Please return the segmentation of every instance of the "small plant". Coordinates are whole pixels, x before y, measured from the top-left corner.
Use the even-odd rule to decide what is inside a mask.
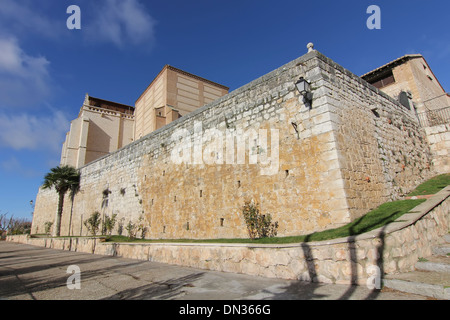
[[[131,239],[134,239],[136,236],[137,229],[137,225],[132,223],[130,220],[128,224],[125,228],[126,229],[128,233],[128,237]]]
[[[262,215],[259,210],[258,205],[252,202],[247,201],[244,205],[243,210],[243,214],[244,218],[247,228],[250,239],[254,239],[270,237],[275,237],[277,234],[278,222],[272,223],[272,218],[270,214],[266,215]]]
[[[105,233],[108,233],[108,235],[111,235],[115,225],[117,218],[117,214],[112,214],[112,216],[111,217],[107,216],[105,216],[104,227],[105,229]]]
[[[97,211],[93,213],[90,218],[84,221],[84,225],[85,225],[89,232],[92,236],[96,236],[97,233],[99,229],[101,221],[100,217],[100,213]]]
[[[13,235],[31,234],[31,222],[26,220],[27,219],[19,219],[11,218],[12,221],[8,230],[8,234]]]
[[[144,224],[144,219],[143,215],[141,215],[138,220],[137,229],[138,232],[141,232],[141,239],[145,239],[145,236],[148,230],[147,228]]]
[[[8,217],[6,213],[1,214],[0,212],[0,238],[3,238],[7,234],[11,235],[30,234],[31,232],[31,222],[26,219],[17,219],[12,216]]]
[[[118,223],[118,227],[117,232],[120,237],[123,233],[124,227],[124,218],[121,218]]]
[[[49,235],[51,234],[51,230],[53,223],[54,222],[48,221],[44,223],[45,232],[48,236]]]

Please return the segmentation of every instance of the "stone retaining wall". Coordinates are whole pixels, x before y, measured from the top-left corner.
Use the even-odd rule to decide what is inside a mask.
[[[411,271],[419,258],[431,256],[433,246],[440,243],[442,238],[450,229],[450,186],[401,217],[397,221],[386,226],[358,236],[327,241],[279,245],[225,244],[173,243],[142,243],[138,244],[116,243],[105,243],[99,238],[30,238],[26,236],[9,236],[8,241],[30,244],[49,248],[67,250],[158,262],[211,270],[240,273],[259,276],[310,281],[327,283],[354,284],[364,285],[375,270],[372,266],[377,266],[382,274],[388,274]]]

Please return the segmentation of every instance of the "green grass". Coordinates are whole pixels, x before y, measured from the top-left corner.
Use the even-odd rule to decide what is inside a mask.
[[[408,196],[429,195],[435,194],[444,188],[448,185],[450,185],[450,174],[443,174],[432,178],[418,186],[414,191],[409,194],[408,195]]]
[[[147,240],[137,239],[130,240],[127,236],[107,236],[107,242],[123,242],[146,243],[176,242],[199,243],[242,243],[265,244],[282,244],[328,240],[343,237],[355,236],[372,230],[381,227],[394,221],[418,205],[427,200],[423,199],[416,200],[403,200],[386,203],[374,210],[346,225],[341,227],[305,235],[286,237],[281,237],[265,238],[253,240],[249,239],[207,239],[203,240],[181,239]]]

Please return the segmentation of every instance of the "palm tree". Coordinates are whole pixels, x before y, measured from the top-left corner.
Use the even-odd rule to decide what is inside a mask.
[[[60,236],[61,216],[62,218],[64,199],[65,195],[69,190],[71,193],[72,201],[75,194],[79,189],[80,179],[80,174],[78,170],[73,167],[65,165],[66,166],[58,166],[51,169],[49,173],[45,175],[43,187],[45,189],[55,188],[55,189],[59,196],[57,209],[54,226],[53,236]]]

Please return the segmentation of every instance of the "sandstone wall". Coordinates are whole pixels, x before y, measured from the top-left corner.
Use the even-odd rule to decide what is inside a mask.
[[[241,211],[245,200],[258,201],[262,214],[269,214],[279,223],[278,236],[303,234],[335,227],[348,223],[368,210],[411,189],[429,174],[427,159],[429,151],[415,119],[395,101],[314,50],[245,86],[119,150],[82,168],[81,190],[75,197],[72,208],[70,199],[65,202],[61,235],[71,234],[86,235],[86,229],[82,223],[95,211],[101,212],[103,216],[115,213],[125,226],[130,220],[135,223],[141,217],[148,229],[146,236],[152,238],[224,238],[248,237]],[[39,193],[36,206],[32,233],[36,233],[42,221],[54,219],[54,196],[46,191]],[[311,110],[306,107],[294,84],[301,75],[311,82],[314,99]]]
[[[427,138],[429,142],[431,151],[433,156],[433,164],[437,172],[444,174],[445,173],[450,173],[450,124],[442,124],[436,126],[430,127],[426,127],[425,130],[427,134]]]
[[[241,273],[260,276],[330,283],[366,285],[368,279],[377,274],[381,275],[412,271],[418,259],[432,256],[432,247],[443,242],[442,237],[448,233],[450,226],[450,187],[447,187],[427,201],[419,205],[393,223],[383,227],[355,237],[343,238],[327,241],[281,245],[221,244],[169,243],[142,243],[138,244],[116,243],[103,243],[97,238],[58,238],[38,239],[25,236],[9,236],[7,240],[50,248],[91,253],[172,264],[219,271]]]
[[[329,117],[333,120],[335,137],[337,145],[337,152],[348,205],[352,220],[364,214],[382,203],[397,199],[412,190],[426,178],[430,177],[431,156],[425,133],[421,128],[414,113],[398,104],[395,100],[348,71],[337,65],[332,61],[324,57],[320,65],[319,84],[329,107],[330,112]]]

